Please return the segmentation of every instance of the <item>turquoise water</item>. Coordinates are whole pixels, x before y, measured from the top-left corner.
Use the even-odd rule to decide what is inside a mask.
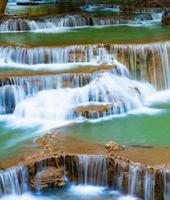
[[[109,120],[102,121],[94,123],[95,122],[89,122],[77,124],[67,128],[62,129],[64,133],[87,140],[100,142],[105,143],[112,140],[122,144],[129,145],[148,145],[157,146],[170,146],[170,128],[169,124],[170,118],[170,103],[165,105],[160,105],[161,109],[166,107],[168,109],[156,110],[152,110],[148,113],[128,114],[124,116],[116,117]]]
[[[0,159],[2,159],[6,157],[9,157],[13,155],[18,155],[16,154],[22,152],[22,147],[24,151],[24,147],[34,147],[33,140],[37,135],[37,127],[24,127],[18,128],[20,127],[15,127],[15,122],[9,122],[2,120],[0,120]]]
[[[98,122],[85,122],[73,125],[68,127],[62,128],[62,132],[70,136],[74,136],[74,137],[95,142],[105,143],[109,141],[115,141],[122,144],[129,145],[149,145],[157,147],[165,147],[170,146],[170,126],[168,125],[170,120],[170,104],[167,104],[166,109],[159,111],[155,114],[151,113],[129,114],[123,116],[115,117],[102,121],[102,119]],[[0,138],[0,159],[4,158],[10,155],[16,155],[26,146],[30,147],[34,147],[34,139],[43,133],[41,131],[37,131],[39,127],[19,128],[11,127],[9,122],[0,122],[0,127],[1,131]],[[165,106],[161,105],[161,107],[165,107]]]

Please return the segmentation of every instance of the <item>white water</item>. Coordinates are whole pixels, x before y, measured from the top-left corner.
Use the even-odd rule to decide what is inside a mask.
[[[164,185],[164,200],[169,200],[170,198],[170,170],[168,166],[167,168],[162,170],[163,179]]]
[[[157,43],[159,44],[145,45],[114,45],[106,48],[106,45],[73,46],[65,48],[35,48],[31,49],[2,47],[0,51],[1,57],[7,57],[7,61],[20,66],[30,66],[23,63],[33,64],[29,68],[35,68],[39,62],[46,68],[51,61],[53,67],[57,63],[81,63],[89,64],[91,63],[115,65],[117,66],[110,72],[99,72],[92,74],[71,74],[42,77],[13,78],[1,84],[0,90],[1,106],[1,114],[12,113],[15,120],[18,119],[17,122],[11,124],[29,124],[38,122],[39,123],[47,122],[50,124],[56,124],[56,127],[75,121],[82,120],[81,112],[77,118],[75,115],[74,110],[80,106],[113,104],[112,110],[109,111],[109,115],[116,115],[131,111],[135,109],[143,109],[143,106],[149,103],[153,103],[159,94],[148,84],[146,84],[148,72],[146,71],[147,65],[147,57],[153,55],[149,58],[153,61],[153,65],[158,62],[161,66],[162,74],[162,88],[170,88],[169,65],[169,58],[168,54],[169,50],[169,43]],[[127,68],[116,60],[115,57],[125,63],[129,60],[130,62],[129,68],[130,68],[133,77],[136,77],[137,66],[136,63],[139,54],[143,61],[141,69],[141,77],[142,83],[130,79],[130,74]],[[152,82],[154,82],[156,86],[160,84],[157,80],[157,69],[154,69]],[[124,59],[123,54],[128,53],[129,57],[127,61],[123,61]],[[108,116],[108,112],[101,115],[95,115],[104,117]],[[77,52],[81,56],[75,56]],[[7,116],[8,119],[12,119],[12,117]],[[155,54],[159,56],[155,58]],[[170,95],[166,92],[168,97]],[[165,94],[163,98],[165,100]],[[23,121],[23,123],[17,123]]]
[[[170,46],[169,42],[165,43],[158,43],[147,45],[108,45],[110,46],[102,45],[97,45],[73,46],[62,48],[26,48],[0,47],[0,54],[1,62],[0,67],[17,68],[22,69],[43,70],[41,69],[55,70],[68,69],[73,68],[77,66],[114,65],[115,64],[119,67],[118,71],[127,74],[127,71],[125,67],[121,66],[120,62],[121,63],[128,67],[134,78],[139,80],[143,82],[149,82],[153,84],[156,88],[161,89],[170,89],[170,56]],[[119,62],[118,64],[117,59]]]
[[[41,195],[34,195],[29,193],[25,193],[19,196],[15,195],[9,195],[2,198],[2,200],[75,200],[75,198],[78,200],[96,200],[96,198],[99,198],[105,200],[110,200],[110,198],[112,198],[114,200],[137,200],[137,198],[132,197],[128,196],[114,197],[114,196],[112,197],[108,193],[108,195],[106,194],[104,189],[99,187],[91,186],[72,186],[69,192],[66,191],[65,193],[66,193],[65,195],[61,195],[56,193],[55,195],[48,195],[48,197]]]
[[[150,173],[150,172],[145,170],[144,186],[144,200],[154,200],[154,195],[155,179],[154,174]]]
[[[107,186],[107,171],[106,158],[103,156],[98,156],[80,155],[79,158],[79,162],[77,167],[78,169],[78,182],[81,183],[86,186],[90,184],[91,185]],[[89,189],[88,186],[87,189]]]
[[[60,28],[73,28],[92,26],[98,26],[102,25],[102,26],[119,24],[120,25],[146,25],[159,24],[161,23],[162,13],[152,13],[150,17],[152,18],[149,20],[141,20],[136,18],[131,20],[127,19],[116,18],[112,16],[106,17],[108,16],[99,17],[95,17],[77,14],[73,15],[68,15],[59,17],[57,16],[52,17],[40,18],[39,20],[21,19],[18,18],[5,20],[0,23],[0,32],[22,31],[28,31],[55,30],[56,32],[65,31]],[[107,11],[111,11],[113,12],[118,11],[119,8],[106,8],[103,10]]]
[[[27,176],[27,171],[25,167],[23,166],[20,166],[16,167],[9,169],[5,171],[0,171],[0,195],[1,197],[4,196],[11,194],[14,194],[19,195],[27,190],[27,182],[26,184]]]
[[[87,63],[106,64],[113,64],[115,60],[114,59],[114,55],[111,55],[103,45],[98,46],[94,45],[90,45],[88,46],[74,46],[59,48],[27,48],[15,47],[17,48],[9,47],[1,47],[0,49],[0,53],[1,63],[4,64],[8,63],[14,64],[12,63],[21,64],[27,64],[31,65],[42,64],[47,64],[54,63],[56,64],[61,63],[59,64],[68,63],[79,63],[77,64],[83,63],[87,66]]]
[[[71,122],[82,120],[81,112],[79,116],[75,116],[74,110],[80,106],[113,104],[112,109],[107,113],[95,116],[101,117],[105,117],[109,115],[116,115],[125,113],[137,109],[143,108],[149,95],[155,94],[155,91],[149,84],[141,83],[131,80],[129,73],[127,68],[116,60],[113,53],[114,51],[117,58],[118,56],[118,49],[125,53],[127,47],[123,46],[111,46],[109,52],[104,45],[98,46],[92,45],[90,46],[79,46],[64,48],[44,49],[40,48],[30,49],[24,49],[2,48],[0,52],[4,56],[8,56],[7,60],[9,61],[15,58],[15,62],[42,63],[46,61],[42,58],[46,56],[47,62],[60,62],[76,62],[75,52],[80,52],[79,62],[93,62],[101,64],[105,63],[116,65],[115,69],[110,72],[100,72],[92,74],[72,74],[42,77],[13,78],[6,83],[4,82],[0,88],[1,108],[1,114],[12,113],[14,115],[5,117],[15,126],[17,125],[36,124],[40,124],[44,123],[56,127],[62,126]],[[143,52],[152,50],[154,56],[155,51],[161,52],[163,45],[163,49],[169,48],[169,44],[165,43],[151,46],[128,46],[130,54],[131,51],[136,52],[136,57],[138,51]],[[163,64],[163,69],[169,66],[163,63]],[[12,118],[16,121],[15,123],[11,122]],[[135,66],[133,62],[131,66]],[[142,54],[145,58],[145,53]],[[70,56],[74,56],[71,59]],[[34,68],[36,65],[32,65]]]
[[[39,92],[28,95],[25,99],[18,102],[13,113],[13,117],[17,118],[20,121],[21,119],[21,125],[26,122],[30,124],[34,122],[42,123],[43,121],[49,125],[50,123],[56,126],[67,124],[71,121],[76,121],[79,119],[74,116],[74,109],[79,106],[85,105],[96,104],[101,103],[99,104],[114,103],[112,114],[117,114],[127,112],[133,109],[142,107],[143,101],[147,95],[147,93],[153,91],[153,89],[149,87],[139,83],[126,78],[120,77],[110,73],[103,73],[105,74],[100,74],[92,81],[88,84],[79,88],[64,88],[47,90],[43,90]],[[17,121],[13,124],[16,125]],[[8,120],[10,118],[7,116]],[[119,85],[119,88],[116,86]],[[146,89],[148,87],[148,91]]]
[[[11,127],[38,125],[45,125],[45,130],[66,125],[72,122],[81,122],[87,119],[80,113],[75,115],[76,108],[83,106],[89,106],[113,104],[112,108],[108,112],[98,113],[91,113],[92,118],[98,118],[102,120],[113,116],[118,117],[125,113],[136,111],[134,112],[138,114],[142,112],[148,113],[148,105],[153,104],[158,94],[152,86],[146,83],[148,74],[147,67],[147,58],[151,59],[154,65],[158,60],[161,65],[162,77],[162,85],[161,89],[165,88],[169,88],[169,59],[168,55],[169,49],[169,43],[160,43],[149,45],[112,45],[108,47],[104,45],[72,46],[65,48],[32,48],[28,49],[24,48],[14,48],[2,47],[0,51],[0,55],[7,58],[8,65],[12,64],[18,66],[25,68],[29,67],[33,69],[42,64],[44,68],[49,66],[51,61],[51,68],[57,64],[63,67],[62,62],[66,66],[70,64],[86,64],[102,65],[106,64],[111,65],[116,65],[115,69],[109,72],[99,72],[91,74],[70,74],[51,76],[16,78],[12,78],[3,84],[0,80],[1,85],[0,90],[1,106],[0,110],[1,114],[7,114],[11,113],[13,115],[4,115],[3,119],[7,120]],[[128,70],[124,65],[117,61],[117,59],[126,64],[127,62],[122,55],[128,53],[130,63],[129,68],[132,73],[132,77],[137,77],[136,71],[138,67],[136,63],[139,56],[142,61],[141,72],[140,77],[141,83],[133,80]],[[156,76],[158,68],[154,68],[153,79],[151,83],[155,82],[155,86],[159,87],[159,77]],[[23,63],[32,63],[32,65],[26,65]],[[155,113],[152,108],[149,112]],[[149,100],[153,95],[153,101]],[[77,51],[80,56],[76,56]],[[160,56],[155,58],[155,54]],[[169,95],[167,91],[167,96]],[[82,70],[83,73],[83,65]]]
[[[18,199],[23,200],[38,200],[42,199],[57,200],[66,200],[71,198],[72,199],[83,199],[92,200],[98,198],[109,200],[111,197],[115,200],[125,199],[131,200],[136,199],[129,196],[124,196],[119,192],[110,190],[107,186],[107,171],[106,158],[102,156],[94,156],[80,155],[77,163],[74,163],[72,167],[76,167],[78,170],[78,181],[79,185],[70,184],[68,188],[54,192],[47,193],[28,193],[29,189],[28,178],[28,173],[26,167],[20,166],[3,171],[0,172],[0,189],[1,187],[0,194],[2,200],[14,200]],[[46,166],[47,162],[43,162],[36,165],[37,166],[36,170],[38,173]],[[75,170],[73,169],[73,175]]]
[[[141,169],[140,166],[136,165],[135,167],[135,165],[131,165],[129,171],[129,180],[128,187],[129,185],[128,192],[129,194],[133,196],[135,196],[138,192],[138,188],[140,188],[139,183],[139,174]]]

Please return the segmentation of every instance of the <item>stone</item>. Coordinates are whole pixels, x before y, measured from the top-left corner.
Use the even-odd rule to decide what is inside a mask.
[[[169,15],[163,17],[162,19],[162,23],[165,25],[170,25],[170,12]]]
[[[37,188],[41,190],[52,188],[61,188],[65,186],[64,175],[64,171],[60,168],[53,167],[49,166],[44,168],[39,172],[36,173],[34,177],[31,181],[31,186],[35,191]]]
[[[125,147],[121,145],[112,141],[108,142],[105,146],[106,151],[110,152],[123,150],[124,148]]]

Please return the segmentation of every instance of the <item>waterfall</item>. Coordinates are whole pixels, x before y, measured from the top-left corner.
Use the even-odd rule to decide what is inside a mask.
[[[22,118],[26,118],[52,120],[72,120],[80,117],[89,118],[100,118],[109,115],[121,114],[142,106],[147,94],[155,91],[147,84],[142,84],[132,80],[125,76],[128,72],[123,65],[118,65],[112,72],[99,72],[92,74],[66,74],[47,76],[18,77],[2,79],[0,82],[0,93],[1,105],[0,110],[1,114],[13,113],[13,115]],[[119,88],[116,86],[119,85]]]
[[[18,166],[13,168],[12,168],[5,171],[0,171],[0,197],[4,196],[5,195],[14,194],[19,195],[24,192],[27,191],[27,169],[23,166]]]
[[[139,80],[143,82],[149,82],[153,84],[157,89],[166,89],[170,88],[170,71],[169,73],[170,65],[170,46],[169,42],[165,43],[158,43],[147,45],[86,45],[74,46],[59,48],[38,48],[0,47],[0,58],[6,58],[7,63],[15,63],[16,67],[19,63],[22,64],[27,64],[32,65],[48,63],[94,63],[102,65],[113,64],[115,63],[115,58],[121,63],[123,63],[130,71],[135,79]]]
[[[141,165],[131,165],[129,166],[128,175],[124,171],[120,165],[119,167],[120,169],[115,172],[117,172],[116,175],[117,184],[117,189],[119,189],[119,191],[127,192],[130,195],[136,197],[142,197],[142,199],[147,200],[152,200],[154,199],[155,189],[155,174],[149,171],[151,169],[144,168],[143,169]]]
[[[146,88],[148,88],[151,93],[152,88],[149,89],[149,87],[124,77],[114,75],[114,74],[106,72],[98,75],[97,77],[88,84],[82,87],[78,88],[69,88],[53,90],[45,90],[38,92],[34,97],[29,97],[17,104],[13,114],[22,118],[24,117],[33,118],[51,119],[60,120],[70,120],[75,119],[73,113],[75,108],[81,106],[85,105],[98,104],[107,104],[111,103],[116,110],[114,114],[123,113],[133,109],[138,108],[142,106],[142,100],[145,96]],[[119,85],[119,88],[116,86]]]
[[[93,156],[81,155],[79,156],[78,167],[78,181],[81,185],[82,184],[88,185],[86,184],[94,185],[107,186],[107,169],[106,158],[103,156]]]
[[[27,64],[31,65],[36,64],[62,63],[89,62],[93,62],[95,61],[101,64],[113,63],[114,59],[113,55],[109,54],[106,48],[102,45],[97,46],[95,45],[90,45],[88,46],[74,46],[59,48],[27,48],[15,47],[17,48],[9,47],[1,47],[0,50],[0,57],[3,58],[7,58],[7,62],[13,62],[23,64]]]
[[[100,73],[95,72],[97,73],[84,73],[74,74],[76,73],[54,75],[42,76],[21,77],[1,78],[0,81],[0,112],[1,114],[5,114],[12,113],[14,110],[17,104],[27,98],[35,97],[38,93],[39,92],[45,90],[56,90],[56,92],[60,89],[65,90],[63,89],[70,88],[77,88],[77,90],[82,87],[89,84],[91,81],[98,77]],[[128,72],[124,67],[125,66],[118,65],[110,72],[116,75],[121,75],[123,76],[129,73]],[[72,91],[71,89],[69,90]]]
[[[120,194],[127,194],[135,199],[139,198],[145,200],[154,200],[156,196],[156,198],[167,200],[169,199],[169,194],[170,174],[168,168],[157,169],[142,165],[137,164],[137,165],[129,163],[121,158],[121,159],[114,157],[107,157],[99,155],[64,155],[56,156],[46,157],[37,160],[33,160],[29,163],[27,163],[27,167],[20,166],[0,172],[0,195],[1,197],[9,194],[20,195],[28,191],[28,189],[39,191],[51,188],[57,188],[61,183],[61,188],[66,184],[69,186],[75,185],[88,186],[104,186],[104,187],[116,190]]]
[[[34,96],[40,91],[45,90],[65,88],[69,87],[70,88],[76,88],[81,87],[89,83],[96,75],[94,74],[90,74],[86,73],[88,74],[68,74],[54,75],[42,76],[22,77],[18,77],[4,78],[0,79],[0,114],[6,114],[13,113],[17,104],[22,101],[29,97],[33,97]]]
[[[135,79],[152,83],[157,89],[166,89],[170,88],[170,75],[169,71],[170,67],[170,44],[168,43],[154,43],[156,44],[144,45],[120,45],[114,46],[114,53],[117,60],[127,66]]]
[[[90,25],[89,22],[89,21],[86,17],[79,15],[65,15],[67,16],[59,17],[54,17],[42,18],[38,20],[20,19],[19,18],[6,20],[2,21],[0,25],[0,31],[4,32],[7,31],[23,31],[34,30],[47,29],[60,27],[73,27]]]
[[[0,23],[0,32],[21,31],[35,31],[43,29],[50,29],[61,28],[89,26],[98,26],[102,25],[103,26],[107,25],[122,24],[142,24],[142,21],[138,20],[134,18],[130,19],[119,16],[108,16],[96,17],[89,15],[85,15],[75,14],[73,15],[59,16],[45,17],[38,19],[33,20],[29,19],[18,18],[2,20]],[[150,14],[151,20],[144,20],[144,22],[148,24],[152,24],[155,20],[159,23],[161,23],[161,19],[162,13],[156,13],[158,12]]]
[[[164,200],[169,200],[170,198],[170,170],[168,166],[167,168],[162,170],[163,181],[163,185],[164,191],[163,192],[164,196]]]
[[[138,191],[140,187],[140,172],[141,170],[140,166],[136,165],[131,165],[129,168],[129,179],[128,188],[128,192],[131,196],[135,196],[137,193],[138,195]]]
[[[145,170],[144,183],[144,200],[154,200],[154,194],[155,190],[154,192],[155,182],[155,174],[149,171],[150,170]]]
[[[32,30],[30,31],[45,29],[53,29],[59,27],[59,28],[66,27],[77,27],[93,25],[93,18],[87,17],[89,16],[79,15],[78,14],[76,15],[57,16],[52,17],[40,18],[39,20],[21,19],[18,18],[14,19],[5,20],[1,22],[0,27],[0,32],[11,31],[27,31]],[[111,20],[110,23],[111,25]]]
[[[22,88],[15,85],[6,85],[2,87],[0,87],[0,114],[5,114],[12,113],[14,111],[16,104],[25,99],[26,96]]]

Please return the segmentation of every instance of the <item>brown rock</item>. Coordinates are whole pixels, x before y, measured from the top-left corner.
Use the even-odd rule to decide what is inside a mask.
[[[64,173],[62,169],[54,167],[45,167],[47,168],[43,168],[40,172],[37,172],[33,179],[31,181],[31,185],[33,189],[35,189],[37,188],[41,190],[51,188],[60,188],[64,186],[65,185],[64,178]]]
[[[170,25],[170,14],[168,15],[163,17],[162,22],[164,25]]]
[[[106,152],[107,150],[109,153],[115,151],[119,151],[124,149],[124,146],[121,145],[112,141],[111,141],[105,145]]]

